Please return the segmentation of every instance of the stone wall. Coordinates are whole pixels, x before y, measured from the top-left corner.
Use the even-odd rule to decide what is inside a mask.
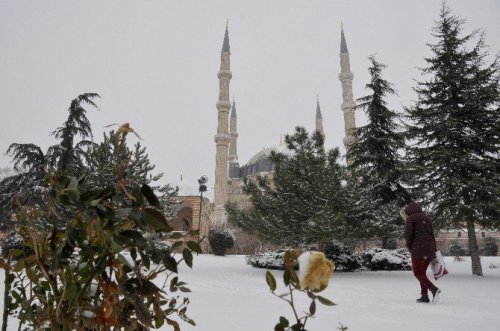
[[[200,196],[181,196],[177,198],[181,201],[180,202],[175,218],[170,223],[175,231],[200,230],[199,238],[204,240],[201,242],[204,252],[208,246],[208,241],[209,217],[211,208],[211,204],[205,196],[201,205],[200,204]],[[186,238],[188,240],[198,241],[198,236]],[[200,209],[201,211],[201,219],[200,216]],[[186,228],[187,224],[190,227]]]
[[[439,231],[436,237],[436,242],[437,246],[441,251],[446,252],[451,244],[453,242],[457,240],[461,243],[464,248],[468,249],[468,234],[466,230],[462,229],[457,229],[455,230]],[[484,240],[487,238],[492,238],[496,239],[497,245],[500,245],[500,231],[491,231],[480,228],[476,228],[476,238],[480,250],[484,245]]]

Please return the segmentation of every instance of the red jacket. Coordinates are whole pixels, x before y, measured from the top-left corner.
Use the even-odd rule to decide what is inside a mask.
[[[407,215],[405,227],[405,234],[406,244],[411,254],[412,258],[429,258],[431,259],[435,257],[436,245],[432,224],[430,220],[422,210],[420,206],[417,202],[412,202],[405,207],[405,214]]]

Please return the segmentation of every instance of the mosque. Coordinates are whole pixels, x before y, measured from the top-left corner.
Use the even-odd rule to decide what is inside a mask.
[[[264,148],[256,154],[244,165],[240,165],[238,158],[237,144],[238,140],[236,104],[233,100],[232,106],[229,99],[229,86],[232,75],[230,68],[230,48],[228,28],[227,24],[221,52],[221,62],[218,74],[219,84],[219,98],[216,106],[218,113],[218,122],[217,129],[214,139],[216,146],[216,155],[215,178],[213,208],[210,219],[210,226],[214,227],[225,226],[227,219],[224,207],[227,202],[240,202],[246,198],[242,191],[244,178],[253,178],[262,173],[271,173],[274,169],[273,165],[269,158],[271,151],[283,151],[285,147],[282,140],[277,147]],[[345,138],[342,140],[347,151],[354,141],[355,117],[354,108],[355,104],[353,99],[352,86],[353,75],[350,69],[349,53],[344,33],[342,26],[341,31],[340,54],[340,71],[339,78],[342,84],[343,100],[341,106],[344,116]],[[316,130],[324,135],[323,122],[319,101],[317,99],[316,116]]]
[[[216,133],[214,137],[216,149],[215,179],[212,204],[206,197],[194,195],[193,188],[178,193],[181,203],[177,207],[175,219],[171,223],[176,230],[199,230],[201,238],[206,238],[209,228],[225,226],[227,222],[227,215],[225,211],[225,203],[230,202],[245,203],[247,197],[242,191],[245,179],[251,179],[261,174],[266,173],[272,177],[274,166],[269,158],[272,151],[286,151],[282,138],[279,146],[264,148],[258,152],[245,163],[240,165],[238,158],[238,132],[237,128],[238,120],[235,101],[231,103],[229,97],[230,93],[229,86],[232,75],[230,68],[230,48],[228,24],[225,31],[221,52],[221,58],[220,69],[217,76],[219,80],[219,96],[216,106],[218,119]],[[346,150],[351,146],[354,140],[353,133],[355,126],[354,99],[353,101],[352,85],[353,75],[350,69],[349,55],[343,28],[341,28],[340,56],[340,71],[339,78],[342,84],[343,98],[341,109],[344,115],[345,136],[343,142]],[[319,99],[317,99],[315,129],[325,135]]]

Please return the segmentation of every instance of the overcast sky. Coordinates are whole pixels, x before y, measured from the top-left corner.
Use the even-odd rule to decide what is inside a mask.
[[[415,98],[412,88],[420,77],[417,67],[424,65],[423,57],[430,55],[426,43],[433,41],[430,32],[439,14],[440,0],[293,1],[289,0],[217,1],[69,1],[65,0],[23,1],[0,0],[0,152],[4,154],[10,143],[35,143],[45,149],[56,141],[48,134],[65,121],[70,101],[83,92],[97,92],[103,97],[97,101],[101,110],[88,109],[96,141],[101,141],[105,124],[129,122],[141,136],[157,172],[165,172],[163,183],[178,182],[182,174],[185,186],[197,187],[196,179],[203,175],[209,176],[209,192],[213,185],[216,147],[213,138],[217,127],[218,73],[226,17],[229,21],[232,78],[229,93],[235,97],[238,116],[238,156],[241,165],[262,148],[277,145],[281,134],[291,133],[297,124],[314,130],[316,97],[319,93],[327,148],[341,146],[344,133],[339,72],[340,22],[343,21],[354,77],[354,98],[366,95],[368,56],[373,55],[388,67],[383,75],[398,89],[399,97],[390,99],[390,105],[398,111]],[[456,0],[448,2],[454,14],[467,19],[465,30],[484,29],[493,55],[500,51],[500,0]],[[1,154],[0,167],[10,166],[10,158]],[[364,115],[357,113],[357,124],[364,124]]]

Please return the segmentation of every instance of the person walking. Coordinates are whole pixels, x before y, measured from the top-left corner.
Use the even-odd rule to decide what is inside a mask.
[[[430,219],[422,210],[421,206],[416,201],[411,201],[408,205],[401,210],[401,214],[405,220],[405,235],[406,245],[411,254],[412,268],[414,275],[420,283],[421,291],[421,297],[415,300],[420,303],[426,303],[430,302],[428,291],[432,293],[432,302],[438,302],[441,290],[432,283],[426,275],[426,271],[432,260],[435,256],[436,248],[436,244],[432,224]]]

